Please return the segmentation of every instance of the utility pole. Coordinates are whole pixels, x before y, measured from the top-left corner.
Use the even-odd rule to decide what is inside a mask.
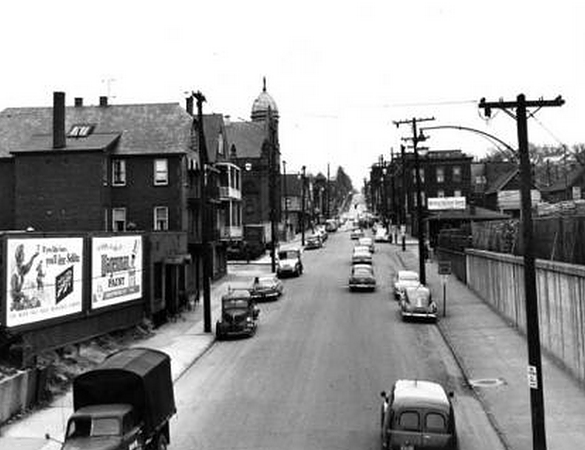
[[[402,174],[402,191],[401,195],[402,199],[401,204],[401,216],[400,229],[401,235],[402,251],[405,252],[406,250],[406,219],[408,203],[407,173],[406,161],[405,156],[405,146],[401,144],[401,152]]]
[[[211,332],[211,313],[210,290],[211,269],[210,244],[210,238],[209,234],[210,230],[210,215],[208,209],[207,174],[208,158],[203,126],[203,118],[202,105],[206,100],[203,94],[199,91],[191,94],[197,100],[197,113],[199,128],[198,137],[198,141],[200,153],[201,171],[200,182],[200,206],[201,228],[201,236],[203,264],[203,296],[204,332]]]
[[[272,111],[270,107],[268,108],[269,144],[270,149],[269,158],[269,195],[270,211],[271,233],[271,270],[274,274],[276,271],[276,248],[278,239],[276,222],[277,218],[276,191],[276,149],[275,134]]]
[[[301,171],[301,239],[301,243],[304,248],[305,242],[305,198],[306,194],[305,190],[306,168],[303,164]]]
[[[553,100],[543,100],[527,101],[524,94],[520,94],[515,101],[486,102],[482,97],[478,108],[483,108],[487,117],[491,116],[491,109],[504,109],[515,108],[519,149],[521,185],[522,221],[522,232],[524,244],[524,280],[527,336],[528,354],[528,380],[530,392],[533,450],[547,450],[546,440],[544,403],[538,310],[535,263],[533,244],[532,207],[531,197],[532,179],[528,148],[527,115],[527,108],[531,107],[536,108],[563,106],[564,101],[560,96]]]
[[[419,262],[419,275],[420,281],[424,286],[426,283],[425,258],[426,254],[425,241],[424,224],[423,209],[421,191],[420,164],[418,150],[418,142],[421,142],[427,139],[422,134],[419,136],[417,132],[417,122],[431,121],[436,119],[432,118],[416,118],[400,121],[393,121],[397,128],[403,124],[411,124],[413,136],[410,140],[412,140],[414,152],[416,177],[417,218],[418,238]]]
[[[395,231],[396,225],[398,213],[397,208],[396,202],[395,181],[395,177],[396,173],[393,148],[391,148],[391,158],[390,162],[391,174],[391,207],[392,215],[391,222]],[[391,236],[395,243],[396,236],[394,232],[394,236]],[[387,229],[388,234],[390,234],[390,229]]]
[[[327,174],[326,195],[326,201],[327,199],[326,206],[326,219],[330,219],[330,165],[331,164],[327,163]]]
[[[284,201],[285,215],[285,240],[287,240],[288,236],[288,205],[289,201],[287,189],[286,170],[286,161],[284,160],[282,161],[283,169],[283,187],[285,202]]]

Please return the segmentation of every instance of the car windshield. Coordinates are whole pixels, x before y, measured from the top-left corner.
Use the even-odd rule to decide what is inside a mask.
[[[418,281],[418,274],[414,273],[400,273],[399,276],[399,281]]]
[[[229,300],[224,300],[223,305],[224,309],[246,309],[248,306],[248,299],[227,299]]]
[[[372,277],[373,275],[372,271],[365,268],[360,268],[362,267],[358,268],[354,268],[353,275],[356,277],[361,277],[363,278]]]
[[[275,283],[274,278],[270,277],[266,277],[262,278],[259,278],[258,281],[257,285],[259,286],[266,287],[271,286]]]
[[[286,251],[280,251],[278,254],[279,259],[283,259],[281,260],[288,259],[297,259],[299,254],[297,250],[288,250]]]
[[[92,421],[92,427],[91,436],[117,436],[121,434],[120,421],[116,418],[97,418]]]

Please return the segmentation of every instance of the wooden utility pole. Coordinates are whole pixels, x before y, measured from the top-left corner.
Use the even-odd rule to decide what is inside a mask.
[[[487,117],[491,117],[491,109],[516,109],[517,134],[518,138],[521,182],[522,230],[524,246],[524,279],[528,357],[528,381],[530,392],[533,446],[533,450],[546,450],[547,446],[546,441],[544,401],[543,389],[538,306],[533,238],[531,188],[532,190],[532,177],[528,146],[527,117],[527,108],[532,107],[537,108],[562,106],[565,102],[560,96],[553,100],[543,100],[527,101],[524,95],[519,94],[516,101],[487,102],[482,98],[478,106],[484,110]]]
[[[197,102],[198,132],[198,139],[200,158],[201,171],[200,180],[200,207],[201,229],[201,237],[203,268],[203,304],[204,326],[204,332],[211,332],[211,306],[210,289],[211,269],[210,240],[209,234],[210,230],[210,215],[208,209],[207,174],[208,165],[209,164],[204,133],[202,105],[206,100],[203,94],[199,91],[192,94]]]
[[[289,201],[287,188],[286,171],[286,161],[284,160],[282,161],[283,169],[283,175],[282,180],[283,180],[282,184],[283,186],[284,196],[285,202],[284,200],[285,228],[285,240],[289,239],[288,238],[288,205]]]
[[[305,242],[305,198],[306,194],[305,190],[306,178],[306,168],[303,164],[301,171],[301,239],[301,243],[304,248]]]
[[[276,223],[277,219],[276,188],[276,151],[277,153],[273,115],[270,107],[268,108],[269,144],[269,193],[271,234],[271,270],[274,274],[276,271],[276,249],[278,240]]]
[[[400,121],[393,121],[397,128],[403,124],[412,124],[412,129],[413,137],[408,139],[412,140],[414,152],[416,177],[417,218],[418,238],[419,260],[419,275],[420,281],[424,286],[426,283],[426,277],[425,262],[426,252],[424,226],[423,205],[421,191],[422,193],[422,186],[420,174],[420,166],[418,150],[418,142],[421,142],[427,139],[422,134],[419,136],[417,132],[417,122],[421,122],[435,120],[434,118],[416,118]]]

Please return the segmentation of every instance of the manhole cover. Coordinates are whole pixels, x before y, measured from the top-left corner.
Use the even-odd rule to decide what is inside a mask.
[[[496,387],[501,385],[504,384],[504,380],[503,380],[499,378],[484,378],[486,379],[481,379],[469,380],[470,384],[475,387],[482,387],[487,388],[492,387]]]

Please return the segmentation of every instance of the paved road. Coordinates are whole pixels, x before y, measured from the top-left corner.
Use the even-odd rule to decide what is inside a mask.
[[[288,449],[379,449],[379,392],[390,387],[397,378],[415,378],[436,380],[455,392],[455,404],[462,449],[497,450],[503,447],[474,396],[467,388],[457,365],[434,324],[401,323],[395,302],[389,299],[390,275],[398,263],[389,245],[380,244],[374,257],[379,286],[376,293],[350,293],[346,287],[352,246],[347,233],[340,232],[331,235],[326,248],[304,253],[305,273],[301,278],[285,280],[285,295],[276,302],[262,304],[258,335],[252,338],[217,343],[182,376],[175,385],[179,413],[172,421],[171,449]]]

